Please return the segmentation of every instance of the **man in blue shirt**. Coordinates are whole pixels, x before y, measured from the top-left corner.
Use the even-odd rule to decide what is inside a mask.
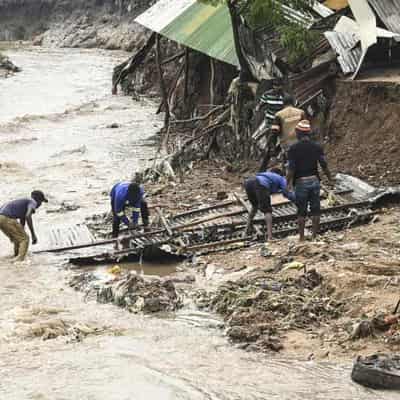
[[[130,228],[128,229],[134,229],[138,227],[139,213],[141,214],[144,227],[147,228],[149,224],[149,214],[147,202],[145,200],[145,193],[143,187],[136,183],[123,182],[115,184],[110,193],[111,201],[111,206],[113,217],[113,225],[112,236],[116,238],[119,234],[121,221]],[[127,216],[128,209],[131,209],[132,213],[132,219],[130,222]]]
[[[266,224],[267,227],[266,240],[272,240],[272,215],[271,194],[277,193],[281,193],[291,201],[295,201],[294,194],[287,191],[287,184],[286,180],[282,175],[282,171],[278,168],[272,168],[267,171],[259,173],[254,177],[247,179],[244,184],[245,190],[252,207],[248,220],[246,231],[246,235],[250,234],[252,227],[252,222],[258,210],[259,210],[265,214]]]

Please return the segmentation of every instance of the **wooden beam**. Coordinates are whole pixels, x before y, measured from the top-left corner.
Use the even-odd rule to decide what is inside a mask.
[[[162,66],[167,64],[178,59],[182,58],[185,54],[185,52],[183,51],[179,53],[166,59],[167,60],[162,61],[161,66],[162,64]]]
[[[243,199],[243,198],[240,197],[237,193],[233,193],[234,196],[237,200],[250,215],[251,209]]]
[[[156,37],[156,62],[159,80],[160,90],[164,104],[165,108],[164,128],[169,128],[170,113],[168,99],[168,94],[165,85],[162,67],[161,62],[162,62],[161,57],[160,35],[157,32]]]
[[[240,242],[244,242],[252,239],[252,237],[251,236],[247,236],[243,238],[241,238],[233,239],[214,242],[196,245],[190,246],[187,247],[182,249],[184,251],[188,251],[195,250],[223,245],[231,244]]]
[[[168,233],[169,236],[173,236],[173,232],[171,228],[168,224],[160,208],[158,208],[157,206],[156,211],[159,216],[162,223],[164,227]]]
[[[187,100],[188,95],[188,91],[189,75],[189,70],[190,66],[189,61],[190,63],[189,54],[189,49],[187,46],[185,49],[185,58],[184,63],[185,67],[184,76],[184,84],[183,101],[185,105]]]

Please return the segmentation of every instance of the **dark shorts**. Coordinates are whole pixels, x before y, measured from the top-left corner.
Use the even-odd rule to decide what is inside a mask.
[[[319,216],[321,212],[320,201],[320,181],[316,178],[311,180],[297,180],[295,187],[296,204],[298,211],[298,215],[303,217],[307,216],[308,210],[308,206],[310,210],[309,214],[312,216]]]
[[[259,184],[256,178],[248,178],[244,183],[244,187],[248,198],[253,208],[258,209],[264,213],[272,213],[271,198],[270,190],[266,187]]]

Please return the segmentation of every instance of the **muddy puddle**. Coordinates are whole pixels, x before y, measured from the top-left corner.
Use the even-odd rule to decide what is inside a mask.
[[[60,258],[44,255],[32,255],[26,263],[12,266],[6,258],[12,252],[9,243],[0,235],[0,398],[6,400],[105,400],[178,399],[203,400],[246,399],[313,400],[398,399],[398,394],[373,392],[353,384],[350,379],[350,365],[344,366],[284,359],[244,352],[228,344],[218,319],[205,313],[198,313],[190,303],[173,317],[153,317],[129,313],[115,306],[85,299],[82,294],[68,287],[67,282],[74,272],[63,268]],[[155,105],[148,101],[134,102],[128,98],[110,96],[110,80],[112,68],[127,54],[94,50],[27,48],[12,48],[5,52],[24,71],[12,78],[0,81],[0,170],[2,186],[0,202],[27,194],[34,188],[40,188],[48,194],[50,202],[34,215],[40,240],[44,239],[49,228],[62,223],[78,223],[90,214],[107,212],[109,203],[107,194],[114,181],[128,179],[135,170],[145,166],[154,154],[154,147],[148,146],[162,121],[154,115]],[[141,274],[164,275],[170,267],[144,264],[127,266]],[[108,127],[116,122],[119,128]],[[65,202],[73,206],[66,210]]]
[[[168,263],[161,264],[145,262],[141,263],[130,263],[108,264],[97,266],[88,266],[74,267],[73,270],[75,272],[91,272],[95,274],[99,279],[108,279],[110,275],[116,272],[133,272],[139,275],[144,276],[165,277],[176,273],[178,265],[176,264],[166,264]]]

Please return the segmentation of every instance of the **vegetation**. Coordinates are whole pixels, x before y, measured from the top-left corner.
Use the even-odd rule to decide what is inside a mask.
[[[225,2],[230,10],[232,16],[232,10],[238,15],[243,16],[250,25],[256,29],[259,28],[270,27],[279,33],[282,47],[287,50],[289,63],[295,63],[301,59],[306,57],[311,53],[315,46],[318,36],[315,32],[309,31],[307,25],[308,19],[296,21],[287,19],[287,6],[308,16],[310,9],[315,0],[204,0],[205,2],[213,4],[218,4]],[[234,31],[236,30],[234,17],[232,23]]]

